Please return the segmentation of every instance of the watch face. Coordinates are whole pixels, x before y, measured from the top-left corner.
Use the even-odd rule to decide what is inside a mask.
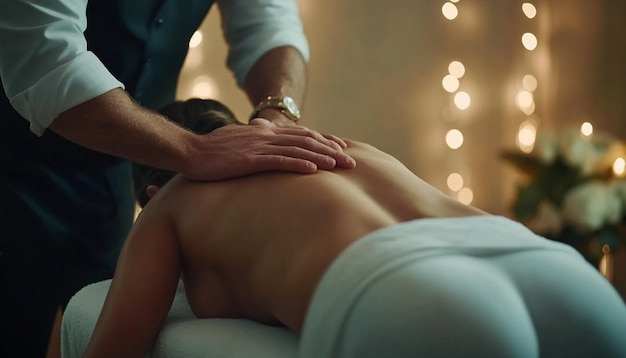
[[[283,103],[288,111],[290,112],[297,117],[301,116],[300,115],[299,110],[294,100],[290,97],[284,97],[283,99]]]

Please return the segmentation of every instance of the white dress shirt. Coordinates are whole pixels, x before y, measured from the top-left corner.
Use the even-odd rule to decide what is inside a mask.
[[[87,43],[83,33],[87,27],[86,9],[88,0],[9,0],[0,2],[0,75],[5,92],[14,108],[30,122],[30,130],[40,136],[59,114],[75,106],[98,96],[114,88],[123,88],[124,84],[117,80],[94,54],[87,50]],[[296,1],[276,0],[217,0],[221,12],[224,35],[229,45],[228,65],[235,74],[238,84],[242,84],[248,72],[257,60],[270,49],[280,46],[290,45],[298,49],[307,61],[309,56],[307,42],[302,29]]]

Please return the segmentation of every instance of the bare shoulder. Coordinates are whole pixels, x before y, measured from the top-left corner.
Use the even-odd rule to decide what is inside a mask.
[[[347,147],[345,150],[351,153],[361,153],[378,154],[386,156],[391,157],[391,155],[374,146],[374,145],[359,141],[350,139],[344,139],[347,145]]]
[[[372,145],[359,141],[351,139],[344,138],[343,140],[345,141],[347,145],[347,149],[345,150],[374,150],[378,151],[378,149]]]
[[[176,175],[162,187],[158,191],[149,201],[142,210],[140,216],[141,214],[160,217],[168,215],[168,208],[179,205],[178,204],[181,200],[181,194],[188,190],[190,181],[185,178],[181,175]]]
[[[364,164],[368,165],[371,164],[377,166],[381,165],[386,166],[391,165],[405,167],[400,161],[390,154],[370,144],[350,139],[343,139],[347,144],[345,151],[357,161],[357,167],[361,166]]]

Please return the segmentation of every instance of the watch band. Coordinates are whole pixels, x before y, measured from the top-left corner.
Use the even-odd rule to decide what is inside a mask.
[[[250,116],[249,120],[256,118],[261,110],[269,108],[273,108],[278,110],[293,122],[297,122],[301,118],[300,112],[295,102],[291,97],[287,96],[278,97],[272,96],[268,96],[256,106],[255,106],[254,110]]]

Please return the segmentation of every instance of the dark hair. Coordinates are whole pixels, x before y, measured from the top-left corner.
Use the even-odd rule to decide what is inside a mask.
[[[182,127],[198,134],[207,134],[220,127],[232,124],[241,124],[236,118],[231,110],[221,103],[214,100],[193,98],[185,101],[177,101],[163,107],[159,112],[173,122],[177,123]],[[176,173],[136,163],[133,163],[133,171],[134,195],[142,208],[150,200],[146,193],[146,188],[150,185],[156,185],[161,187],[167,183]]]

